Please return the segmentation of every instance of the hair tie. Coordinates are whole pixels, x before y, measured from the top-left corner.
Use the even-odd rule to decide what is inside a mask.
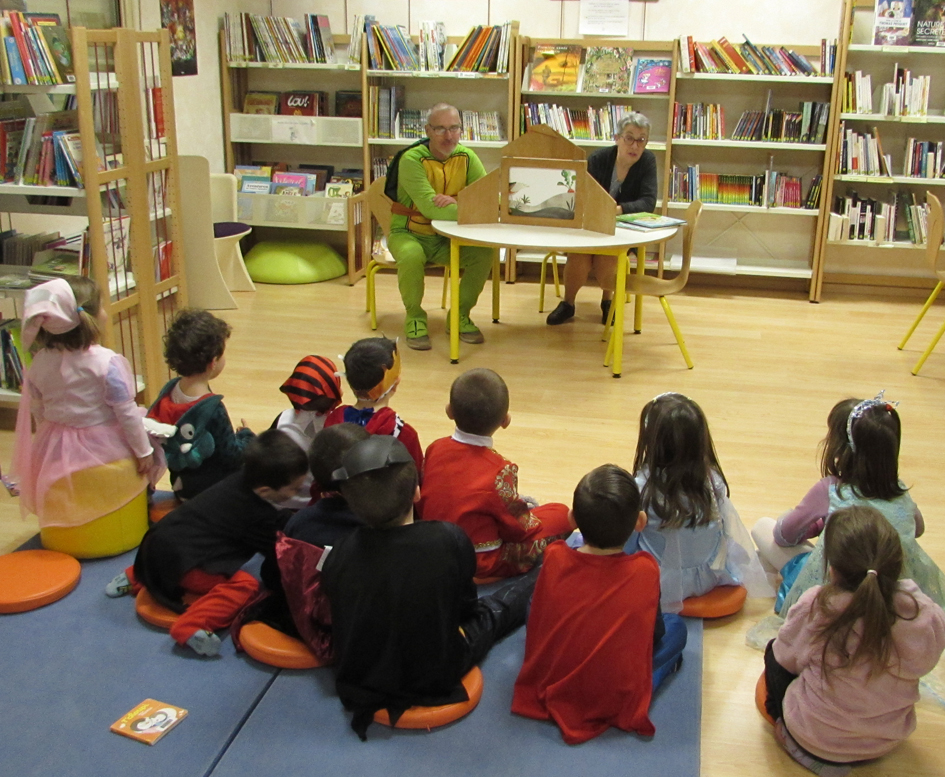
[[[866,571],[866,575],[872,575],[878,578],[878,574],[877,570],[873,569],[869,569]]]
[[[847,418],[846,429],[847,440],[852,451],[856,452],[856,447],[853,440],[852,431],[854,422],[869,410],[874,407],[882,407],[890,413],[900,402],[888,402],[884,397],[885,390],[881,390],[874,398],[861,401],[854,407]]]
[[[78,306],[77,307],[77,311],[80,312],[86,312],[84,307],[80,305]]]

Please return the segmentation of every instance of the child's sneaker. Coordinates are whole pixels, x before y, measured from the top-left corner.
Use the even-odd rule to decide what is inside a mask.
[[[198,654],[209,657],[218,655],[222,644],[220,638],[212,632],[204,630],[198,630],[186,641],[186,645],[193,649]]]
[[[112,598],[122,597],[131,593],[133,587],[128,578],[125,572],[121,572],[106,585],[105,590],[105,594]]]

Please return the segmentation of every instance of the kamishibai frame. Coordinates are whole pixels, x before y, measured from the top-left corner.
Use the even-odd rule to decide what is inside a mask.
[[[555,227],[583,228],[586,191],[586,161],[568,159],[519,158],[510,157],[501,159],[500,176],[500,222],[507,223]]]

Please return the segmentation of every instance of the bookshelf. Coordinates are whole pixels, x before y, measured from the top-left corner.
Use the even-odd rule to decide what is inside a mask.
[[[829,172],[828,151],[834,124],[831,118],[837,75],[821,73],[822,46],[783,46],[814,64],[814,74],[782,74],[711,72],[677,72],[674,81],[674,100],[678,107],[670,106],[670,129],[665,209],[670,212],[684,210],[698,187],[705,208],[694,248],[693,271],[803,281],[812,302],[818,298],[820,270],[817,239],[825,212],[824,181]],[[696,130],[696,118],[702,119],[711,115],[715,132]],[[688,64],[681,49],[677,59],[685,68]],[[782,47],[758,46],[766,51]],[[819,175],[820,197],[815,195]]]
[[[940,194],[945,182],[941,172],[945,165],[940,156],[931,169],[935,177],[924,177],[905,170],[909,139],[928,142],[945,150],[945,50],[936,47],[909,45],[873,45],[874,3],[861,0],[844,0],[837,73],[849,73],[853,98],[840,99],[834,117],[836,128],[828,154],[832,165],[823,190],[827,205],[834,210],[848,210],[847,201],[859,200],[862,204],[852,209],[845,222],[842,215],[826,213],[818,239],[824,266],[823,284],[930,288],[921,230],[917,234],[915,219],[920,219],[927,189]],[[884,113],[883,85],[901,83],[896,77],[896,68],[912,77],[930,77],[926,104],[919,100],[906,115]],[[866,151],[878,155],[880,145],[887,162],[871,157],[878,163],[863,173],[849,169],[850,136],[880,139],[874,146],[868,142]],[[850,220],[858,221],[856,237],[850,238]],[[856,82],[868,84],[857,92]],[[877,214],[884,217],[876,230]]]
[[[83,155],[81,170],[84,187],[0,185],[0,211],[87,218],[90,273],[103,291],[103,307],[110,323],[102,333],[102,344],[124,354],[134,369],[144,403],[151,403],[169,375],[163,359],[162,335],[174,311],[186,304],[185,280],[181,273],[181,244],[179,224],[177,152],[169,43],[166,31],[145,33],[122,29],[98,31],[78,27],[70,30],[76,81],[74,85],[4,87],[5,93],[26,94],[35,113],[53,110],[49,95],[74,93]],[[6,391],[0,403],[16,403],[17,397]]]

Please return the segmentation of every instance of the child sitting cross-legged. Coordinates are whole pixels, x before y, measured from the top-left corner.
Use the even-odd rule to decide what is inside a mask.
[[[145,534],[133,565],[106,585],[106,595],[114,597],[137,592],[143,585],[158,603],[181,614],[169,630],[175,641],[209,657],[220,651],[220,639],[214,632],[229,626],[237,612],[257,593],[259,582],[241,568],[256,552],[272,559],[277,535],[291,513],[279,510],[275,505],[296,491],[308,472],[305,454],[291,438],[277,430],[267,430],[246,447],[242,468],[172,511]],[[187,593],[199,597],[188,606],[183,600]]]
[[[453,382],[446,414],[457,426],[452,436],[435,441],[426,451],[419,511],[423,519],[447,521],[459,525],[470,538],[476,551],[478,578],[503,577],[518,575],[531,569],[549,542],[568,537],[574,528],[566,505],[554,502],[539,506],[518,494],[518,467],[493,450],[492,434],[509,426],[509,391],[503,379],[492,370],[479,368],[465,372]]]
[[[358,340],[349,348],[344,357],[345,377],[357,400],[354,405],[342,405],[335,408],[325,420],[325,428],[345,422],[365,427],[370,434],[389,435],[398,439],[408,448],[419,472],[423,463],[423,451],[416,431],[388,406],[400,383],[401,371],[401,361],[396,341],[381,337]]]
[[[363,740],[376,710],[387,709],[394,724],[411,705],[436,706],[464,701],[468,698],[460,679],[484,658],[495,642],[525,623],[526,608],[534,586],[534,573],[507,585],[491,596],[478,598],[474,582],[475,554],[467,536],[455,525],[437,521],[414,522],[413,505],[419,494],[417,470],[412,458],[401,442],[388,436],[375,435],[354,445],[343,457],[343,466],[334,474],[353,512],[368,525],[358,528],[329,553],[322,570],[321,585],[330,600],[337,692],[345,708],[353,712],[352,727]]]
[[[556,721],[567,744],[578,744],[597,736],[610,727],[649,736],[656,732],[647,714],[653,690],[680,665],[688,633],[680,616],[660,613],[660,571],[657,562],[647,551],[627,555],[622,550],[631,533],[645,526],[648,515],[640,510],[640,492],[631,474],[610,463],[589,472],[574,491],[573,515],[586,543],[576,551],[563,542],[554,542],[546,548],[528,619],[524,662],[514,688],[512,712],[528,717]]]

